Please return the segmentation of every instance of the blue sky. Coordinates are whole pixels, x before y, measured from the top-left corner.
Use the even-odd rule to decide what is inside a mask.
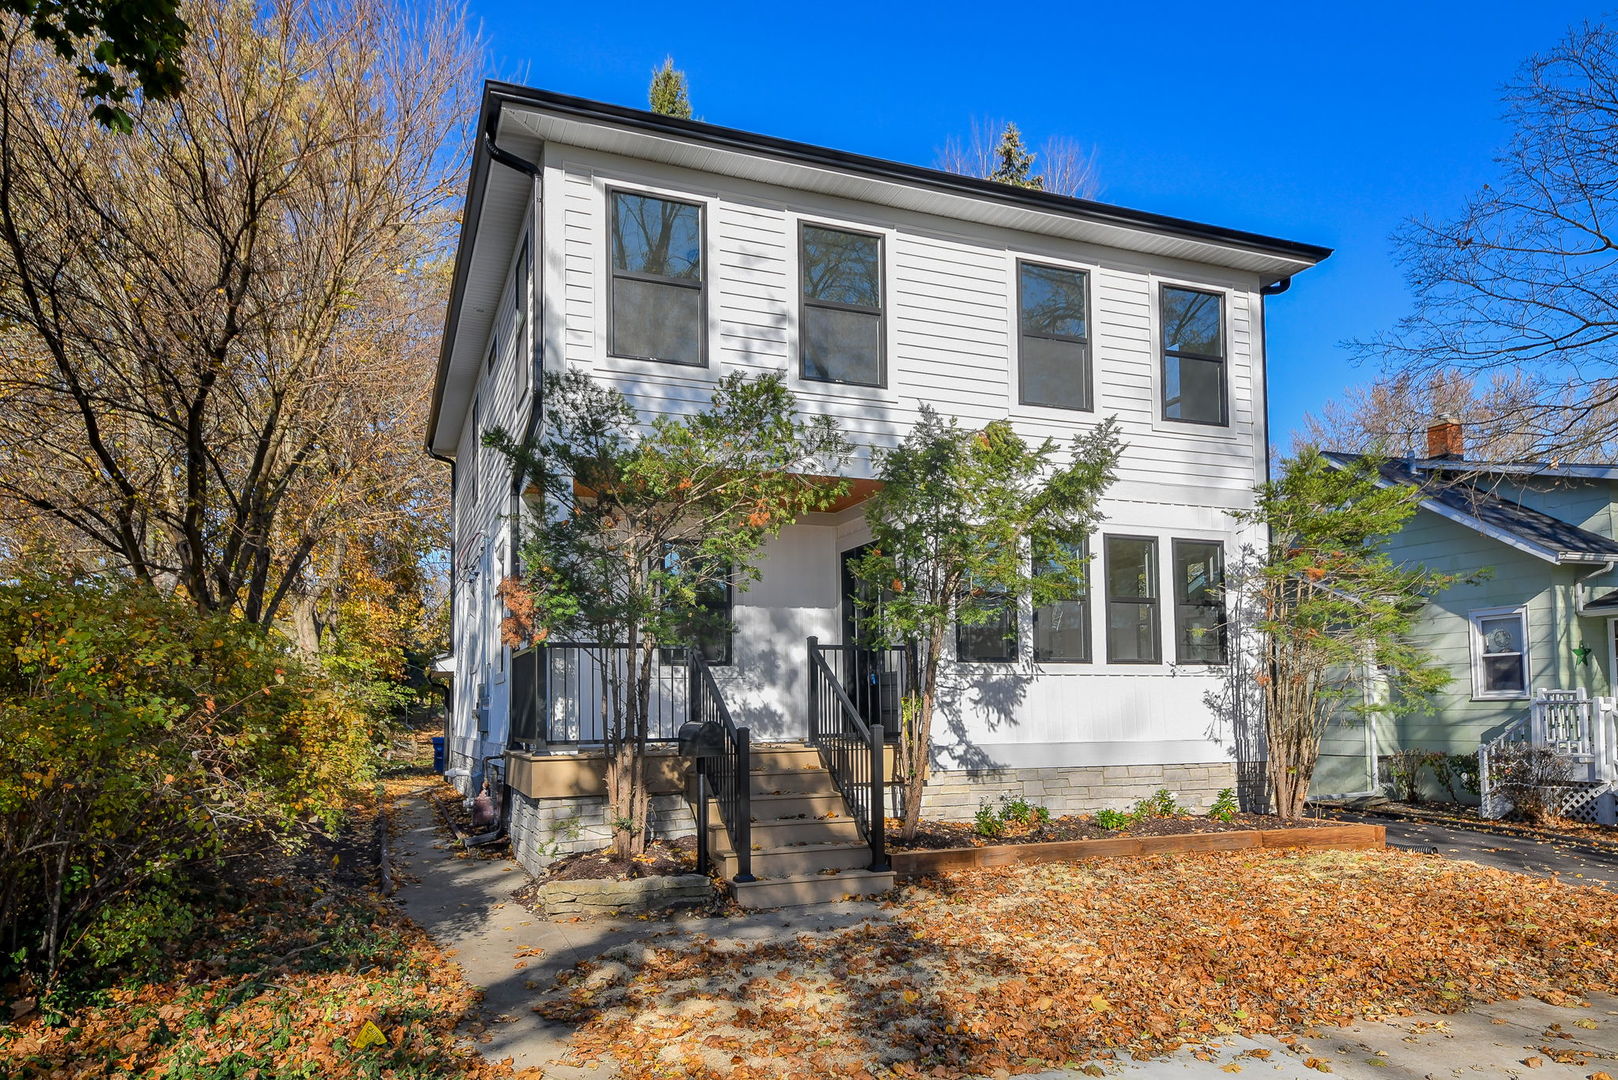
[[[1448,215],[1492,173],[1492,155],[1507,137],[1497,91],[1529,54],[1553,45],[1571,24],[1603,14],[1597,3],[1380,3],[1237,7],[1215,4],[938,3],[925,7],[830,3],[748,4],[631,3],[537,4],[512,0],[472,0],[500,77],[601,100],[643,106],[650,70],[668,53],[690,76],[695,113],[716,123],[929,166],[949,135],[966,132],[973,117],[1014,119],[1036,144],[1049,135],[1068,135],[1096,148],[1105,201],[1335,247],[1329,262],[1301,276],[1270,308],[1272,424],[1280,446],[1304,414],[1374,373],[1351,364],[1340,342],[1384,330],[1408,309],[1408,292],[1390,254],[1389,234],[1408,215]]]

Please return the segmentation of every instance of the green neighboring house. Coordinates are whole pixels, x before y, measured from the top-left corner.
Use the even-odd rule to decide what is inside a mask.
[[[1612,821],[1614,780],[1618,780],[1618,737],[1612,700],[1618,672],[1618,465],[1469,461],[1460,452],[1459,424],[1444,420],[1428,431],[1429,458],[1388,460],[1380,469],[1385,483],[1418,487],[1424,492],[1419,511],[1386,546],[1396,558],[1444,572],[1492,571],[1481,581],[1454,586],[1429,601],[1416,630],[1454,677],[1429,712],[1377,715],[1368,722],[1339,722],[1328,731],[1312,790],[1320,796],[1383,793],[1387,779],[1378,759],[1396,749],[1416,748],[1466,755],[1502,741],[1553,744],[1570,757],[1577,788],[1566,802],[1569,815]],[[1504,813],[1505,806],[1491,805],[1485,780],[1485,813]],[[1327,453],[1335,462],[1349,462],[1353,454]]]

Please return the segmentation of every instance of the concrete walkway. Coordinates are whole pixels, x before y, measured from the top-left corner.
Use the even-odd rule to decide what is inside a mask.
[[[614,1072],[606,1067],[588,1069],[556,1064],[566,1051],[570,1027],[542,1019],[530,1009],[559,972],[620,945],[672,930],[722,941],[765,941],[791,938],[805,931],[833,930],[887,917],[876,903],[854,901],[726,918],[696,917],[553,920],[532,913],[510,897],[529,879],[513,860],[467,856],[441,831],[439,818],[426,797],[404,799],[395,807],[400,820],[394,853],[400,880],[396,898],[404,911],[455,956],[468,981],[484,990],[483,1017],[466,1029],[484,1055],[495,1060],[511,1057],[514,1068],[539,1067],[550,1077],[608,1077]]]
[[[720,919],[697,917],[552,920],[532,914],[510,898],[527,876],[510,860],[466,857],[441,832],[435,811],[423,796],[400,801],[396,856],[401,883],[396,897],[404,910],[455,955],[469,981],[485,990],[483,1016],[466,1030],[492,1060],[511,1058],[515,1068],[539,1067],[548,1078],[611,1077],[611,1066],[586,1069],[556,1063],[565,1053],[569,1027],[539,1018],[530,1007],[561,970],[627,942],[670,931],[734,941],[762,941],[789,938],[804,931],[837,929],[889,917],[877,904],[854,902]],[[1271,1038],[1232,1038],[1202,1061],[1189,1050],[1148,1062],[1120,1061],[1107,1067],[1107,1076],[1223,1080],[1231,1076],[1320,1078],[1328,1069],[1335,1076],[1384,1080],[1441,1080],[1448,1077],[1583,1080],[1603,1071],[1618,1074],[1618,998],[1592,998],[1588,1007],[1564,1008],[1533,1001],[1502,1002],[1450,1017],[1428,1015],[1308,1033],[1291,1046]],[[1576,872],[1610,888],[1618,876],[1618,865],[1609,865],[1599,882],[1591,877],[1594,864],[1563,862],[1560,855],[1519,850],[1504,837],[1440,835],[1454,830],[1407,834],[1386,819],[1375,819],[1388,827],[1393,846],[1451,846],[1447,854],[1523,872],[1559,873],[1577,884]],[[1579,1064],[1558,1063],[1541,1046],[1561,1052],[1580,1050]],[[1050,1080],[1079,1080],[1079,1072],[1063,1070],[1042,1074]]]
[[[1342,810],[1332,816],[1336,819],[1384,826],[1389,847],[1430,853],[1531,876],[1556,878],[1568,884],[1587,884],[1618,890],[1618,852],[1565,841],[1551,841],[1507,835],[1388,816]]]

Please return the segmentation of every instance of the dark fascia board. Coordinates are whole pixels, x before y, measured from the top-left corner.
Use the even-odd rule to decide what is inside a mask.
[[[441,417],[442,400],[447,380],[451,348],[463,301],[466,279],[470,271],[477,223],[481,213],[491,156],[481,144],[490,121],[498,115],[502,100],[492,92],[492,84],[486,83],[478,120],[474,131],[466,198],[457,243],[450,291],[441,338],[428,424],[424,444],[429,456],[445,460],[434,448]]]
[[[950,193],[1008,203],[1122,227],[1143,229],[1315,263],[1333,254],[1331,248],[1297,242],[1002,183],[735,129],[700,121],[683,119],[504,82],[486,83],[486,95],[582,121],[612,125],[754,155],[761,155]]]

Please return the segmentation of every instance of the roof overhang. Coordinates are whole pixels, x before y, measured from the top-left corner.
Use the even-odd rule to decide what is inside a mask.
[[[1417,505],[1421,508],[1487,537],[1549,563],[1557,565],[1599,565],[1611,563],[1618,559],[1618,555],[1587,552],[1575,552],[1544,545],[1483,520],[1433,498],[1422,498]],[[1355,456],[1323,451],[1322,456],[1335,468],[1345,468],[1348,458]],[[1378,473],[1374,478],[1379,487],[1411,486],[1388,478]]]
[[[697,171],[867,203],[1254,274],[1261,287],[1285,280],[1329,257],[1332,249],[1093,201],[1015,187],[991,181],[500,82],[485,84],[478,130],[480,139],[472,164],[427,440],[429,451],[446,458],[453,455],[470,388],[455,393],[451,376],[469,364],[464,352],[480,353],[488,328],[463,310],[468,289],[498,256],[489,246],[515,247],[515,236],[478,239],[486,220],[510,216],[501,206],[529,191],[530,180],[514,168],[492,168],[485,133],[507,150],[553,142]],[[503,274],[512,252],[506,251],[497,271]]]

